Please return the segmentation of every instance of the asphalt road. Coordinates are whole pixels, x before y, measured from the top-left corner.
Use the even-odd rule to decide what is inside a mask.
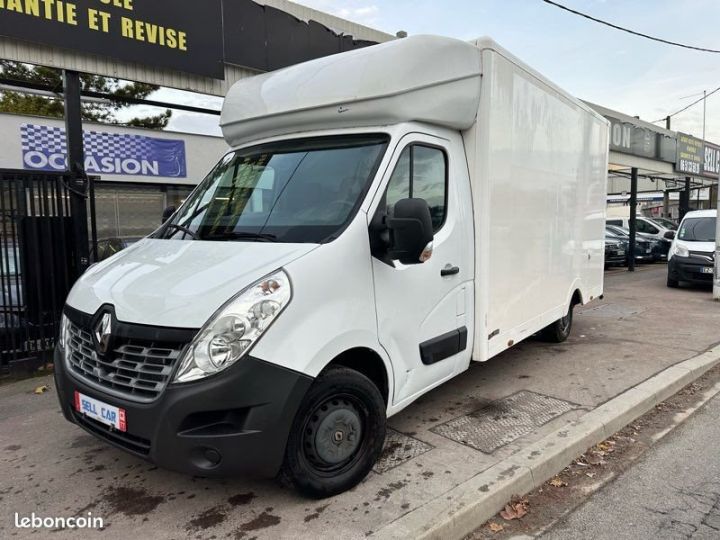
[[[655,446],[634,466],[543,535],[542,540],[587,539],[639,540],[648,539],[720,539],[720,425],[720,397],[716,396],[702,409]]]

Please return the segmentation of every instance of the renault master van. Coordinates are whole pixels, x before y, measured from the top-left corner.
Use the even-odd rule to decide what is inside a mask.
[[[387,418],[401,411],[420,396],[465,371],[472,361],[486,361],[540,331],[547,340],[564,341],[571,331],[573,308],[603,294],[604,238],[608,140],[607,121],[487,38],[471,43],[441,37],[417,36],[316,60],[238,82],[227,95],[221,117],[222,132],[232,149],[158,231],[87,271],[72,289],[64,309],[55,372],[61,407],[67,419],[110,444],[168,468],[202,476],[247,475],[284,477],[306,495],[324,497],[350,489],[367,475],[383,449]]]

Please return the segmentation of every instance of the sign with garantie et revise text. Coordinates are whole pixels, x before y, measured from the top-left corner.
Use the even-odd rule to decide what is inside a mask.
[[[104,174],[180,178],[185,178],[187,174],[185,144],[183,140],[157,138],[131,134],[84,131],[83,136],[85,151],[85,169],[90,174]],[[21,130],[23,161],[23,169],[61,172],[67,170],[67,146],[64,128],[22,123]]]
[[[160,68],[166,68],[220,79],[224,77],[223,56],[222,15],[221,0],[0,0],[0,35],[139,63]]]

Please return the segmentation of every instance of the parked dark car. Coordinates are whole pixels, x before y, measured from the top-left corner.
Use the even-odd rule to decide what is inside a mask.
[[[667,238],[659,239],[653,236],[638,231],[636,234],[637,239],[650,242],[653,247],[653,253],[655,261],[662,260],[666,260],[672,241],[671,239]],[[629,241],[630,230],[624,227],[609,224],[605,226],[615,233],[621,235]]]
[[[605,257],[604,261],[605,267],[623,265],[625,264],[627,255],[627,249],[623,242],[610,236],[606,236],[605,241]]]
[[[635,262],[653,262],[663,259],[663,250],[665,258],[667,255],[667,251],[661,243],[655,239],[641,233],[636,233],[636,241]],[[606,225],[606,234],[615,239],[620,240],[625,244],[627,253],[629,253],[629,240],[630,238],[629,231],[625,228],[613,225]]]

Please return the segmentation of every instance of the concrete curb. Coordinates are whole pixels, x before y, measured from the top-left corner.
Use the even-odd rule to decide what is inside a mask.
[[[442,495],[413,510],[374,533],[372,537],[380,539],[459,539],[470,533],[489,519],[515,494],[524,494],[538,487],[559,472],[590,447],[604,440],[720,363],[720,346],[668,368],[589,412],[580,418],[473,477]]]

